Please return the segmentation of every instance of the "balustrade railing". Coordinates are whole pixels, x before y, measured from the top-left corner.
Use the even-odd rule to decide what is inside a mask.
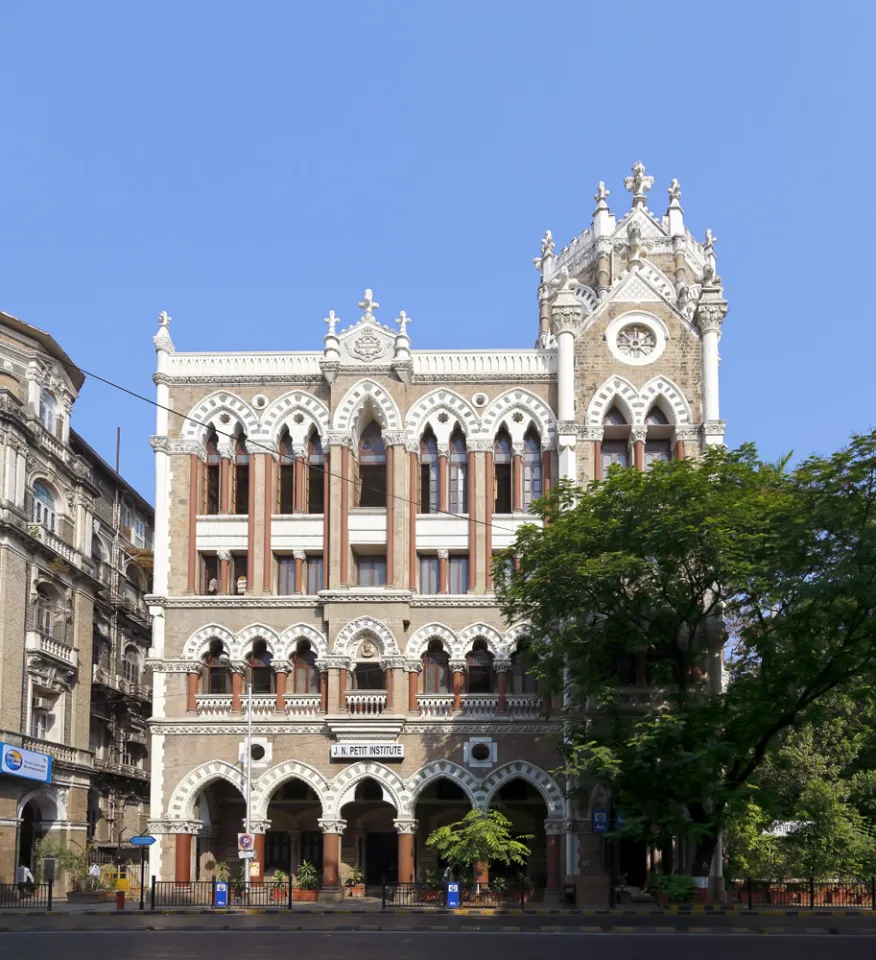
[[[345,695],[346,704],[351,714],[374,716],[382,714],[386,708],[387,696],[386,691],[347,691]]]
[[[232,696],[229,694],[224,695],[212,694],[197,694],[196,699],[197,711],[199,715],[214,716],[230,715],[232,708]]]
[[[251,699],[252,705],[253,716],[263,716],[273,714],[276,709],[276,696],[272,695],[253,695]],[[246,715],[249,709],[250,698],[246,696],[241,698],[242,712]]]
[[[498,710],[498,695],[467,694],[463,696],[461,704],[462,714],[466,717],[479,719],[492,717]]]
[[[417,701],[421,717],[429,719],[445,718],[452,716],[454,710],[453,706],[454,698],[452,694],[446,695],[434,694],[436,695],[421,695],[417,697]]]
[[[518,717],[528,719],[534,719],[540,717],[543,709],[543,701],[540,696],[531,694],[512,694],[506,696],[505,705],[506,713],[512,717]]]
[[[75,649],[65,642],[43,631],[32,630],[27,633],[26,649],[46,654],[70,664],[75,665],[77,660]]]
[[[317,695],[287,694],[285,697],[285,707],[287,715],[291,717],[314,717],[318,716],[322,713],[321,706],[321,697]]]

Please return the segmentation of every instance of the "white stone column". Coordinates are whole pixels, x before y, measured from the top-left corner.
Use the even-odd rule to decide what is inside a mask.
[[[154,546],[153,591],[155,595],[166,596],[168,592],[169,546],[170,462],[168,438],[169,376],[170,357],[174,348],[169,332],[170,317],[163,311],[159,317],[159,330],[153,341],[156,351],[157,370],[153,378],[156,385],[156,434],[151,440],[155,455],[156,486],[155,491]]]
[[[557,340],[558,378],[557,430],[558,434],[558,476],[575,482],[577,478],[576,451],[577,429],[575,418],[575,380],[574,367],[575,337],[580,324],[582,306],[569,288],[572,282],[567,278],[565,287],[557,292],[552,303],[552,332]]]
[[[701,303],[696,314],[702,337],[703,420],[704,426],[704,438],[707,446],[722,442],[723,430],[720,424],[719,389],[719,357],[718,346],[721,335],[721,329],[727,306],[725,301],[718,300],[711,302]]]

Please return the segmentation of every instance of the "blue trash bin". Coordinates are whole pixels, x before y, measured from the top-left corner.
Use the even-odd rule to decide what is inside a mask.
[[[214,906],[218,908],[227,908],[228,904],[228,883],[223,881],[218,881],[215,885],[215,897]]]
[[[459,883],[458,882],[448,882],[446,886],[446,906],[450,909],[458,909],[460,904]]]

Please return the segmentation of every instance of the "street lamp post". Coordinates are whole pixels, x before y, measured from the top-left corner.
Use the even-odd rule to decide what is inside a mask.
[[[247,687],[246,691],[247,729],[245,747],[244,775],[245,779],[245,810],[244,833],[250,834],[252,822],[251,816],[252,772],[253,707],[253,676],[251,664],[244,662],[244,671]],[[244,890],[248,897],[250,884],[250,864],[247,860],[244,872],[245,876]],[[220,657],[220,662],[230,665],[230,659],[227,654]]]

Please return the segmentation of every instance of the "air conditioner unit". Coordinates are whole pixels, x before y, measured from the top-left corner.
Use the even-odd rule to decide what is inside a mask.
[[[53,709],[54,705],[53,701],[45,697],[33,697],[33,710],[39,710],[50,711]]]

